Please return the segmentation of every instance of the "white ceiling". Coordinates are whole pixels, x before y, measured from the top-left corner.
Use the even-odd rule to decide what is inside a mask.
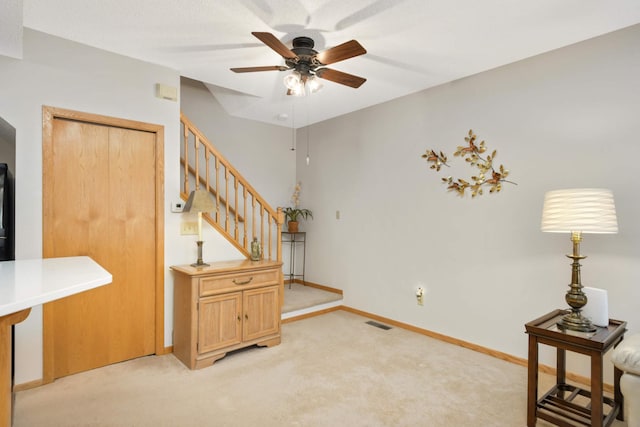
[[[230,115],[291,127],[298,127],[347,113],[639,23],[640,19],[640,0],[260,0],[8,0],[0,11],[0,54],[20,57],[22,41],[20,19],[26,27],[99,48],[176,69],[181,75],[204,82]],[[228,68],[285,64],[280,56],[251,35],[252,31],[271,32],[288,46],[294,37],[304,35],[314,38],[318,52],[355,38],[368,50],[367,54],[330,65],[335,69],[367,78],[367,82],[357,90],[325,80],[322,92],[303,98],[286,97],[282,79],[286,72],[233,73]]]

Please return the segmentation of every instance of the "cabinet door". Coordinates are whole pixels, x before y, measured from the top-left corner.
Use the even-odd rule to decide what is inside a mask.
[[[278,333],[280,329],[280,325],[279,286],[268,287],[244,291],[243,301],[244,313],[243,339],[247,341],[272,334]]]
[[[236,344],[242,342],[242,320],[241,315],[242,293],[238,292],[203,298],[199,300],[198,351],[200,354]]]

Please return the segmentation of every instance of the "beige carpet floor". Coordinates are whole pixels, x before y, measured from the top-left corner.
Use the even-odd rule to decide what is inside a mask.
[[[282,311],[283,313],[287,313],[312,307],[335,301],[342,299],[342,295],[297,283],[292,283],[291,285],[287,284],[284,285],[284,303]]]
[[[342,310],[282,325],[282,344],[271,348],[253,347],[230,354],[209,367],[191,372],[171,355],[145,357],[60,379],[51,384],[16,394],[15,427],[50,426],[308,426],[456,426],[526,426],[526,368],[398,328],[383,330],[366,324],[366,318]],[[616,420],[614,426],[625,426]]]

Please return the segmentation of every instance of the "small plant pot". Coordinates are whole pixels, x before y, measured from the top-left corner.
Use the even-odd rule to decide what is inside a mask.
[[[299,224],[297,221],[289,221],[288,224],[288,231],[292,233],[298,232],[298,228]]]

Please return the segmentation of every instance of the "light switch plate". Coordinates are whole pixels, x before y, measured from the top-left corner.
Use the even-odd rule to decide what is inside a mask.
[[[181,227],[180,231],[181,235],[197,235],[198,233],[198,227],[197,222],[187,221],[183,221],[185,222],[181,222]]]

